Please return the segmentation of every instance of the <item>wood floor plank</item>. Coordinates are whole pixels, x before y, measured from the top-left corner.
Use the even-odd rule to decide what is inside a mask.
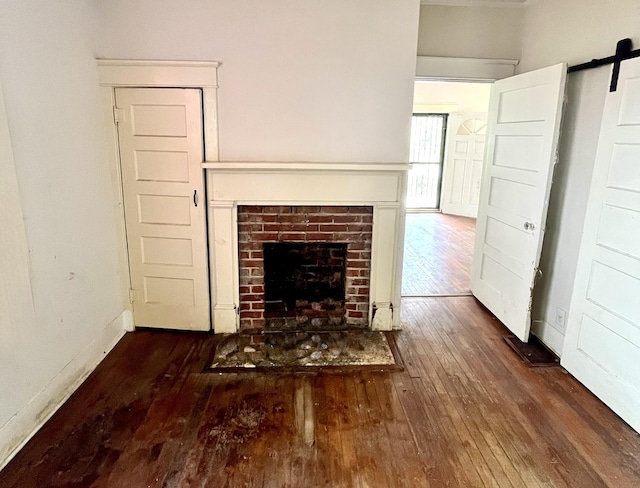
[[[327,409],[325,377],[316,377],[314,380],[314,395],[316,411],[315,442],[315,471],[313,475],[318,487],[329,487],[336,486],[332,477],[330,462],[331,457],[330,452],[331,447],[330,442],[328,413]]]
[[[392,379],[387,375],[379,375],[373,383],[375,387],[384,416],[384,424],[386,431],[386,435],[389,440],[388,449],[382,459],[389,458],[393,461],[393,469],[390,480],[390,485],[394,487],[399,486],[431,486],[427,480],[427,469],[423,458],[416,450],[416,445],[410,431],[407,419],[396,392]]]
[[[383,424],[377,394],[371,384],[371,377],[366,373],[353,375],[352,382],[347,382],[348,388],[347,399],[357,407],[353,409],[353,419],[357,427],[354,431],[354,441],[358,465],[358,469],[363,481],[363,486],[369,486],[374,482],[382,486],[392,486],[391,481],[393,477],[393,463],[387,456],[389,449],[385,449],[387,438],[383,434],[385,430]]]
[[[315,464],[315,418],[316,412],[312,379],[309,375],[297,375],[295,382],[295,404],[296,445],[292,463],[292,486],[302,486],[306,484],[308,479],[314,479],[313,475]]]
[[[264,470],[263,482],[262,486],[267,488],[284,487],[294,487],[292,469],[294,456],[299,445],[298,435],[295,424],[294,400],[295,396],[295,380],[293,375],[278,375],[274,379],[272,388],[275,400],[272,412],[277,418],[273,423],[274,429],[269,431],[269,436],[266,440],[269,450],[268,470],[263,466],[257,468]]]
[[[343,455],[342,438],[342,433],[343,423],[340,418],[343,410],[346,406],[341,402],[339,393],[337,390],[337,383],[339,379],[337,376],[329,376],[325,378],[324,385],[326,396],[326,406],[328,437],[328,461],[332,483],[337,487],[343,487],[356,486],[352,471],[355,470],[352,459],[345,459]]]
[[[358,428],[357,407],[357,403],[351,394],[351,378],[346,379],[336,376],[333,390],[336,396],[336,400],[338,419],[340,427],[340,439],[342,450],[342,455],[341,459],[344,467],[348,475],[348,486],[354,486],[363,488],[367,486],[368,476],[368,472],[364,470],[362,466],[358,464],[359,460],[356,451],[355,444],[356,442],[353,434],[354,430]],[[381,486],[386,487],[384,480],[380,480]]]

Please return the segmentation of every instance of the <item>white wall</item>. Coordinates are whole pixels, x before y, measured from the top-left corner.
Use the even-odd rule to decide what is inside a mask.
[[[418,56],[429,56],[506,59],[519,59],[521,54],[521,33],[524,8],[433,6],[422,6],[420,10],[420,25],[418,47]]]
[[[565,62],[571,65],[583,63],[592,59],[606,57],[614,54],[617,41],[626,37],[632,38],[636,49],[640,47],[640,3],[636,0],[535,0],[525,11],[522,39],[522,56],[517,72],[524,72],[561,62]]]
[[[98,56],[106,58],[214,60],[221,62],[218,94],[220,158],[224,160],[347,161],[402,162],[408,160],[408,143],[417,37],[419,0],[270,0],[189,0],[181,2],[170,0],[111,0],[99,3]]]
[[[488,83],[437,82],[423,81],[415,81],[413,108],[414,113],[442,113],[465,112],[487,112],[492,84]]]
[[[533,314],[535,333],[557,352],[561,352],[564,336],[554,327],[558,306],[568,310],[574,281],[580,242],[605,97],[608,91],[611,67],[597,69],[569,75],[558,162],[552,190],[546,234],[541,263],[542,277],[535,288]],[[634,0],[539,0],[525,10],[523,38],[523,57],[517,70],[521,72],[561,62],[575,64],[613,54],[617,40],[627,37],[633,38],[636,49],[640,47],[640,3]]]
[[[114,209],[99,109],[96,69],[92,51],[92,29],[94,14],[91,3],[80,0],[53,2],[42,0],[3,1],[0,10],[0,79],[2,83],[4,105],[0,103],[1,248],[0,273],[0,468],[11,454],[74,388],[93,367],[123,331],[119,318],[125,307],[120,282]]]

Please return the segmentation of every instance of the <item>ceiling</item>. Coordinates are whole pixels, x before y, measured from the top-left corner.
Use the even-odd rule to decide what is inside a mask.
[[[505,7],[510,6],[520,7],[528,5],[533,0],[421,0],[421,5],[434,5],[457,6],[481,6],[492,7],[501,6]]]

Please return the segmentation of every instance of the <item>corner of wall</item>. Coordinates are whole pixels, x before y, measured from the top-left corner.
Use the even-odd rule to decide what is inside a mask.
[[[38,394],[4,425],[0,427],[0,471],[4,468],[19,451],[38,431],[77,389],[106,356],[116,345],[125,334],[131,321],[131,314],[130,310],[125,310],[109,323],[105,325],[96,338],[82,351],[69,362]]]

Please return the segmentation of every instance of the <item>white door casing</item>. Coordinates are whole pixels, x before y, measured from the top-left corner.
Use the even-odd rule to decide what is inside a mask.
[[[561,362],[564,367],[640,433],[640,90],[640,58],[622,62],[617,92],[607,94],[585,221]]]
[[[201,92],[197,89],[115,88],[126,228],[135,326],[190,330],[210,330],[210,312],[206,236],[206,204],[202,163],[204,159]]]
[[[527,342],[529,337],[531,299],[541,252],[554,164],[556,159],[567,67],[564,63],[495,82],[492,90],[488,120],[487,144],[479,206],[471,283],[472,293],[506,326],[522,341]]]
[[[442,213],[477,218],[485,145],[487,117],[487,113],[454,113],[449,116],[449,122],[447,131],[446,158],[444,170],[441,207]]]

